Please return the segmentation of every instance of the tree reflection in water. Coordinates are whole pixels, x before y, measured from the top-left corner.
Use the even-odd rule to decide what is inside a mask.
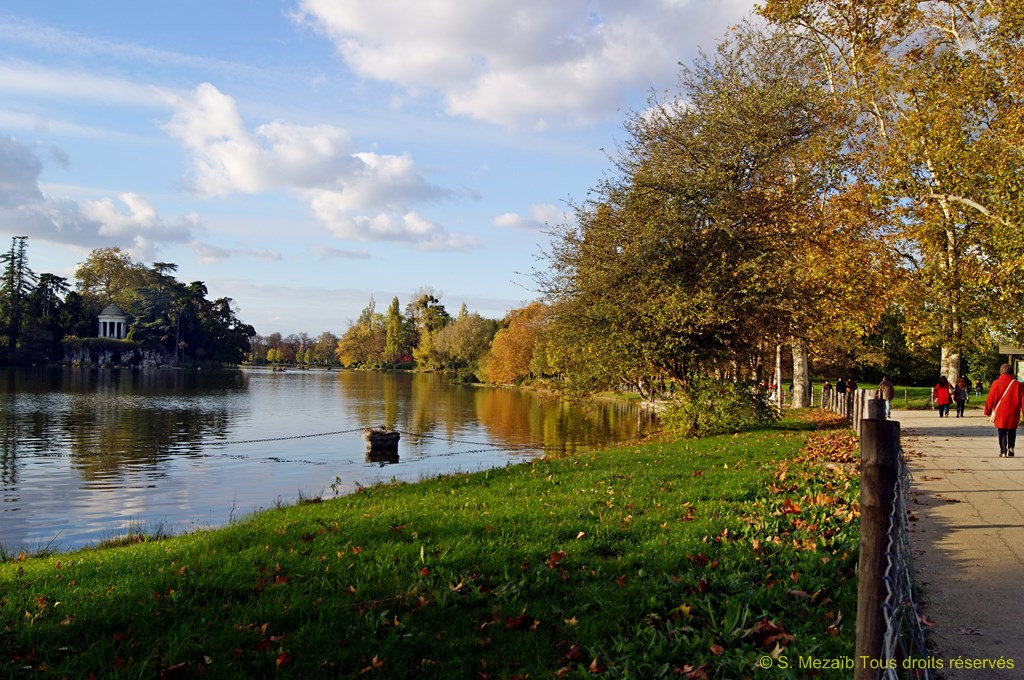
[[[0,543],[9,548],[47,542],[60,535],[62,548],[82,546],[131,521],[151,521],[173,531],[220,524],[275,502],[320,495],[329,485],[340,493],[390,478],[412,481],[440,474],[499,466],[543,453],[558,455],[635,438],[644,424],[636,406],[608,401],[583,409],[522,390],[452,384],[442,375],[357,371],[206,371],[62,369],[0,369],[0,417],[4,428],[0,449]],[[381,425],[403,432],[398,452],[385,456],[367,453],[360,430]]]

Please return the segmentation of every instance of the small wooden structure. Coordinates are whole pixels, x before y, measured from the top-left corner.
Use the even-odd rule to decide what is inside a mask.
[[[400,438],[400,433],[395,430],[388,430],[384,425],[374,428],[365,428],[363,431],[363,437],[367,444],[368,450],[375,451],[397,451]]]

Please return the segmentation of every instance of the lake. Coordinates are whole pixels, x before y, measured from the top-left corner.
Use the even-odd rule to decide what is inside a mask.
[[[218,371],[57,368],[0,368],[0,545],[7,550],[74,549],[135,530],[175,533],[227,524],[261,509],[319,496],[325,499],[385,480],[415,481],[443,474],[475,471],[520,462],[546,454],[563,454],[635,439],[648,422],[646,413],[633,404],[605,400],[583,410],[526,390],[450,384],[446,377],[434,374],[325,370],[275,372],[258,369]],[[368,453],[360,430],[382,424],[402,432],[397,458]]]

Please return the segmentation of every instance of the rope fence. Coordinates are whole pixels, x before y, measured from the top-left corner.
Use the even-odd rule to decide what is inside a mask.
[[[874,390],[859,389],[854,392],[832,394],[821,406],[843,416],[860,437],[861,453],[861,520],[854,680],[899,680],[907,678],[930,680],[924,628],[916,595],[908,524],[909,510],[907,504],[912,480],[901,444],[899,423],[885,418],[884,400],[874,398]]]
[[[898,471],[894,495],[894,501],[887,528],[886,561],[884,580],[887,594],[882,605],[885,624],[885,632],[883,640],[883,659],[901,660],[901,670],[904,677],[931,678],[927,665],[923,663],[914,664],[914,660],[927,660],[928,654],[925,644],[925,631],[915,593],[909,536],[907,499],[909,495],[911,478],[900,446],[898,461]],[[900,678],[897,669],[886,669],[886,678]]]

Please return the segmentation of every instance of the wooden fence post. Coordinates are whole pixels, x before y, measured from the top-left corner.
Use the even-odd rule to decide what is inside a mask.
[[[863,420],[861,431],[861,485],[860,498],[861,518],[854,680],[876,680],[883,663],[882,657],[885,628],[885,615],[882,607],[886,597],[885,572],[889,522],[894,507],[895,486],[898,476],[898,457],[900,437],[899,422],[884,419],[884,401],[874,398],[868,409],[873,416],[882,408],[882,416]]]

